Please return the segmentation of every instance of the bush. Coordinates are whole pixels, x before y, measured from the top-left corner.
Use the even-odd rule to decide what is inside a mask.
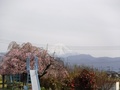
[[[41,78],[40,83],[42,88],[43,87],[46,89],[44,90],[49,90],[51,87],[51,90],[69,90],[70,86],[68,86],[69,84],[68,85],[69,81],[69,78],[59,80],[58,78]]]
[[[67,67],[66,67],[69,72],[69,77],[65,78],[51,78],[53,77],[47,78],[42,77],[40,81],[42,88],[43,86],[45,90],[50,90],[51,87],[51,90],[109,90],[112,86],[116,80],[117,79],[111,78],[109,78],[105,72],[106,71],[101,71],[97,69],[83,66],[82,67],[78,66],[75,66],[71,68]]]
[[[74,78],[72,82],[71,81],[71,86],[76,90],[95,90],[96,84],[95,80],[95,76],[93,72],[90,72],[84,69],[81,73],[82,74],[80,74]]]
[[[96,72],[95,76],[96,74],[96,82],[98,90],[110,90],[110,89],[116,81],[118,81],[120,80],[116,78],[112,78],[111,76],[111,78],[107,76],[106,72],[102,71],[97,71],[99,72]]]

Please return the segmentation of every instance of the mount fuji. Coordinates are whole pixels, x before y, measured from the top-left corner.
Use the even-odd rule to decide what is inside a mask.
[[[49,48],[48,50],[50,54],[54,54],[55,57],[65,57],[73,55],[76,55],[77,53],[73,51],[69,48],[63,44],[59,43],[57,44],[56,44]]]

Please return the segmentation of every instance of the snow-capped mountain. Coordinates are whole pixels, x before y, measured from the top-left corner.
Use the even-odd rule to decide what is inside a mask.
[[[56,44],[52,46],[48,49],[49,53],[52,54],[54,53],[54,56],[59,57],[67,57],[67,56],[76,54],[76,53],[66,46],[63,44],[59,43],[57,44]]]

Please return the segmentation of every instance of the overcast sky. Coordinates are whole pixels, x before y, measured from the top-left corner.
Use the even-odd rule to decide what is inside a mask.
[[[66,45],[67,46],[71,46],[75,48],[73,49],[82,53],[90,54],[94,56],[107,56],[120,57],[120,0],[0,0],[0,52],[6,51],[8,44],[10,41],[23,42],[29,42],[40,45],[53,45],[57,43],[62,43]],[[83,47],[84,46],[82,50],[79,48]],[[103,50],[104,49],[108,48],[107,49],[109,50]],[[91,51],[89,49],[92,47]],[[102,49],[102,50],[98,50],[98,49]]]

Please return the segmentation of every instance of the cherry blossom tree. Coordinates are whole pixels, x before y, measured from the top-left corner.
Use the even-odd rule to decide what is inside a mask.
[[[28,42],[29,43],[18,44],[15,42],[11,42],[8,47],[8,51],[5,56],[4,55],[3,61],[0,65],[0,73],[1,75],[12,74],[20,74],[25,73],[27,72],[26,67],[26,60],[29,55],[30,57],[30,63],[31,69],[33,69],[34,63],[34,56],[37,56],[38,58],[38,74],[42,76],[43,76],[45,73],[47,77],[48,76],[53,76],[57,78],[58,77],[66,77],[68,74],[66,70],[62,64],[61,64],[51,56],[47,53],[47,50],[45,50],[42,48],[37,47],[32,45],[32,44]],[[46,74],[46,70],[48,73]]]

